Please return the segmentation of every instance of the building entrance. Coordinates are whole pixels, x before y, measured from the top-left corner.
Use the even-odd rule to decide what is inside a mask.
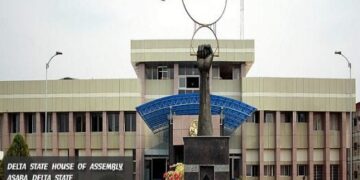
[[[167,162],[168,158],[164,156],[152,156],[150,157],[145,157],[145,172],[144,174],[145,178],[143,179],[148,180],[161,180],[163,179],[163,175],[167,170],[168,165]]]
[[[229,161],[230,175],[230,179],[236,179],[240,178],[241,172],[240,174],[241,170],[241,155],[239,154],[230,154]]]

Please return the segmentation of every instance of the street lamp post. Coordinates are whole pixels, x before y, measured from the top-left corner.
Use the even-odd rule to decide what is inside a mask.
[[[53,58],[58,55],[62,55],[62,52],[56,51],[56,52],[50,59],[46,64],[46,73],[45,90],[45,126],[44,133],[45,131],[44,142],[45,140],[44,151],[46,154],[47,150],[47,127],[48,129],[47,124],[47,120],[48,122],[47,115],[47,90],[48,92],[47,83],[47,77],[49,65]]]
[[[352,106],[353,106],[351,98],[352,96],[351,90],[349,85],[349,89],[350,103],[350,117],[349,117],[351,125],[350,132],[351,137],[350,152],[350,180],[354,179],[353,178],[353,131],[352,133],[353,129],[352,110]],[[351,80],[351,63],[345,55],[343,55],[341,51],[335,51],[335,54],[338,55],[342,56],[346,61],[348,65],[349,71],[349,80]],[[350,81],[349,82],[350,84]]]

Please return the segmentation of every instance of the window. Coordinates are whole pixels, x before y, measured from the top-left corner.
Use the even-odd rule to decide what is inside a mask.
[[[322,180],[323,178],[323,165],[314,165],[314,180]]]
[[[259,176],[259,166],[257,165],[247,165],[246,168],[247,174],[245,175],[250,176]]]
[[[179,94],[192,93],[194,93],[199,91],[200,83],[200,77],[198,76],[180,76],[179,79]]]
[[[297,122],[302,123],[307,123],[308,121],[308,113],[306,112],[297,112]]]
[[[158,79],[169,79],[168,69],[167,66],[159,66],[157,67],[158,75]]]
[[[215,79],[222,79],[227,80],[236,79],[240,79],[240,64],[229,64],[223,63],[221,64],[214,64],[212,67],[212,78]]]
[[[306,165],[298,165],[297,172],[298,172],[297,175],[300,176],[307,176],[308,174],[308,166]]]
[[[275,121],[275,112],[265,112],[265,117],[264,122],[267,123],[274,123]]]
[[[101,132],[102,130],[102,113],[98,112],[95,112],[91,113],[91,128],[92,132]]]
[[[195,64],[179,64],[179,94],[192,93],[196,93],[199,91],[200,83],[200,77],[199,72]]]
[[[338,180],[339,178],[339,165],[330,165],[330,180]]]
[[[282,112],[281,111],[280,116],[281,123],[291,123],[292,121],[292,112]]]
[[[45,124],[45,113],[41,113],[41,129],[43,133],[46,132],[46,133],[51,132],[52,132],[52,113],[47,113],[47,120]]]
[[[25,116],[26,129],[26,133],[36,133],[36,114],[34,113],[25,113],[24,117]]]
[[[18,113],[10,113],[9,115],[10,123],[11,133],[16,133],[20,132],[20,114]]]
[[[341,115],[340,113],[330,113],[330,129],[333,130],[338,130],[340,129],[339,126]]]
[[[74,113],[75,124],[75,128],[76,132],[85,132],[86,130],[86,126],[85,113]]]
[[[173,65],[167,64],[146,64],[145,67],[145,73],[146,79],[173,79]]]
[[[280,168],[280,175],[283,176],[291,176],[292,168],[291,170],[291,165],[281,165]]]
[[[58,131],[59,132],[69,132],[69,118],[68,113],[58,113],[57,115]]]
[[[134,112],[125,112],[125,131],[128,132],[136,131],[136,113]]]
[[[264,176],[275,176],[275,165],[264,165]]]
[[[357,149],[358,144],[355,142],[354,141],[353,148],[354,150],[358,150]]]
[[[259,123],[259,112],[257,111],[255,112],[254,112],[252,116],[249,118],[247,120],[248,123]]]
[[[324,114],[325,113],[314,113],[314,124],[313,124],[315,132],[316,131],[323,130]]]
[[[109,112],[108,114],[107,112],[108,127],[108,131],[111,132],[118,132],[119,130],[119,113],[117,112]]]

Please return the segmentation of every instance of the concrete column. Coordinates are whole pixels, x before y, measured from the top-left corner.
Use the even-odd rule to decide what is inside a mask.
[[[275,156],[276,160],[275,165],[276,166],[275,169],[276,172],[275,173],[276,179],[280,179],[280,154],[281,140],[281,136],[280,131],[281,133],[281,115],[280,111],[276,111],[276,116],[275,129],[276,139],[275,144],[276,142]]]
[[[120,111],[119,114],[119,146],[120,156],[124,156],[125,142],[125,124],[124,111]]]
[[[314,166],[313,156],[314,138],[313,127],[314,121],[314,117],[313,112],[309,112],[308,130],[308,178],[309,180],[313,180],[314,178],[314,170],[313,166]]]
[[[325,167],[324,165],[325,180],[330,180],[330,134],[330,112],[326,112],[325,115],[325,137],[324,135],[325,141],[324,153]]]
[[[296,129],[297,121],[297,112],[295,111],[293,111],[292,116],[292,179],[295,179],[297,175],[297,145],[296,141],[297,135]]]
[[[108,152],[107,151],[108,144],[107,140],[108,128],[107,129],[108,123],[107,118],[107,114],[106,112],[102,112],[102,154],[103,156],[107,156]]]
[[[259,144],[259,180],[262,180],[264,175],[264,142],[264,111],[259,111]]]
[[[142,63],[137,66],[138,70],[138,78],[140,82],[141,92],[141,103],[144,103],[145,101],[146,88],[145,77],[145,64]]]
[[[85,115],[86,128],[85,135],[85,141],[86,139],[85,146],[85,150],[86,156],[91,156],[91,131],[90,112],[86,112]]]
[[[8,113],[4,113],[3,115],[2,126],[3,130],[2,128],[2,135],[3,149],[5,153],[8,149],[10,145],[10,137],[9,124]]]
[[[41,123],[42,125],[41,121],[41,117],[40,112],[36,112],[36,155],[38,156],[42,156],[43,152],[42,147],[42,134]]]
[[[347,127],[347,123],[348,119],[346,115],[346,112],[342,112],[341,117],[341,124],[340,129],[341,127],[340,134],[340,157],[340,179],[346,179],[347,177],[347,167],[346,150],[346,141]],[[351,121],[350,123],[352,123]]]
[[[58,137],[58,127],[57,118],[57,114],[58,113],[54,112],[52,114],[52,134],[51,132],[52,138],[52,152],[53,156],[58,156],[59,154]]]
[[[137,112],[136,114],[136,179],[141,179],[139,178],[143,177],[143,173],[142,171],[144,166],[143,151],[144,153],[143,144],[143,139],[142,124],[142,120],[139,114]]]
[[[25,132],[25,122],[24,113],[22,112],[20,112],[20,117],[19,121],[20,129],[20,133],[24,138],[26,141]]]
[[[68,142],[69,152],[69,156],[75,156],[75,136],[74,129],[75,131],[74,124],[74,116],[73,112],[69,112],[69,131]]]
[[[241,144],[242,151],[241,149],[242,161],[242,176],[245,177],[246,177],[246,149],[246,122],[241,125],[241,140],[242,146]]]
[[[174,95],[178,94],[179,82],[179,64],[175,63],[174,66],[174,72],[173,70],[174,74],[174,80],[173,89],[173,93]]]
[[[135,166],[136,172],[136,179],[140,179],[143,177],[143,173],[142,171],[144,166],[143,153],[144,152],[143,147],[143,121],[140,116],[141,115],[136,114],[136,168]],[[142,63],[137,66],[138,70],[138,77],[140,81],[141,93],[141,103],[144,103],[145,101],[146,88],[145,77],[145,64]]]

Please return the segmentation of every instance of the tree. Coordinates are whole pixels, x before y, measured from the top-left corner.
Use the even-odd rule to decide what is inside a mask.
[[[28,146],[25,141],[22,135],[18,134],[14,137],[12,144],[5,154],[4,159],[7,157],[28,157],[29,155],[29,151]],[[1,161],[0,164],[0,180],[4,179],[4,168],[3,161]]]

